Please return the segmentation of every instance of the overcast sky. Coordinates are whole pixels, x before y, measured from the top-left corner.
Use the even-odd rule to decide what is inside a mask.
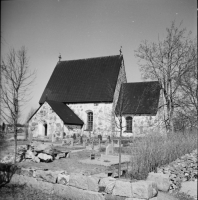
[[[33,90],[32,99],[22,110],[22,122],[26,119],[26,115],[31,108],[38,108],[38,102],[58,60],[59,53],[61,52],[62,60],[66,60],[87,58],[114,55],[118,55],[121,45],[123,54],[128,82],[134,82],[141,81],[141,75],[138,67],[137,60],[134,55],[134,49],[135,51],[144,39],[154,43],[158,38],[163,39],[166,35],[166,28],[170,26],[171,22],[175,20],[177,25],[183,20],[183,26],[192,31],[194,36],[197,34],[197,5],[196,0],[33,0],[17,0],[15,1],[1,1],[1,55],[5,56],[8,52],[10,48],[20,49],[23,44],[28,50],[28,54],[30,61],[30,69],[37,69],[37,78]]]

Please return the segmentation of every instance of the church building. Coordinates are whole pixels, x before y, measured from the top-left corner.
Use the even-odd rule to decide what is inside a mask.
[[[129,137],[134,135],[145,134],[150,130],[159,129],[159,123],[158,108],[160,93],[160,86],[157,81],[145,82],[127,83],[123,55],[116,55],[112,56],[100,57],[76,60],[60,61],[58,62],[44,90],[39,102],[40,106],[29,120],[29,126],[34,137],[46,137],[54,139],[60,139],[75,134],[80,135],[95,136],[99,135],[106,136],[119,136],[120,130],[119,123],[121,118],[122,124],[122,134]]]

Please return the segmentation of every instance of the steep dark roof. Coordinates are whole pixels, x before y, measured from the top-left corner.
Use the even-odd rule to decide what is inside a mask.
[[[60,61],[56,66],[44,91],[41,97],[39,102],[40,104],[44,103],[46,97],[51,100],[68,103],[77,103],[86,102],[84,103],[93,102],[112,102],[114,93],[121,64],[123,57],[119,55],[114,56],[102,57],[77,60],[64,61]]]
[[[60,102],[58,102],[50,100],[45,101],[50,105],[54,112],[56,112],[57,115],[62,119],[65,124],[74,125],[81,125],[81,127],[84,123],[68,106]]]
[[[160,93],[160,87],[159,82],[155,81],[150,81],[152,82],[145,82],[127,83],[123,83],[121,87],[121,90],[116,108],[116,113],[129,114],[148,114],[155,115],[157,112],[159,99]]]

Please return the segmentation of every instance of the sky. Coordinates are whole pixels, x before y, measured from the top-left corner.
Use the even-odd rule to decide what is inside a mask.
[[[171,22],[175,20],[176,26],[183,20],[182,27],[186,27],[188,31],[192,31],[193,36],[197,35],[197,4],[196,0],[99,0],[17,0],[15,1],[1,1],[1,58],[4,58],[11,48],[18,50],[24,45],[28,50],[29,64],[31,70],[37,70],[37,75],[36,80],[33,86],[31,99],[27,104],[22,107],[22,113],[21,122],[24,122],[30,109],[39,107],[39,100],[58,61],[59,54],[61,54],[62,60],[68,60],[88,58],[114,55],[118,55],[121,45],[124,59],[126,73],[128,82],[137,82],[142,81],[137,59],[134,52],[144,39],[150,42],[157,42],[159,36],[161,41],[166,35],[166,28],[171,26]]]

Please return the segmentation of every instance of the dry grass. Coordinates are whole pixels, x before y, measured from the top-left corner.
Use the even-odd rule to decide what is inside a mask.
[[[6,185],[5,187],[1,188],[1,191],[0,200],[42,200],[66,200],[69,198],[65,197],[65,198],[57,196],[53,194],[47,194],[42,192],[42,191],[34,189],[34,188],[27,187],[26,185]]]
[[[194,132],[188,132],[184,134],[182,133],[176,133],[170,137],[168,138],[163,136],[155,135],[157,134],[152,134],[146,137],[142,140],[140,141],[136,141],[133,145],[131,149],[131,165],[132,169],[130,173],[131,178],[136,179],[146,179],[148,175],[148,173],[152,171],[156,171],[158,166],[159,167],[168,164],[173,161],[185,154],[190,153],[195,149],[197,148],[197,133],[196,131]]]

